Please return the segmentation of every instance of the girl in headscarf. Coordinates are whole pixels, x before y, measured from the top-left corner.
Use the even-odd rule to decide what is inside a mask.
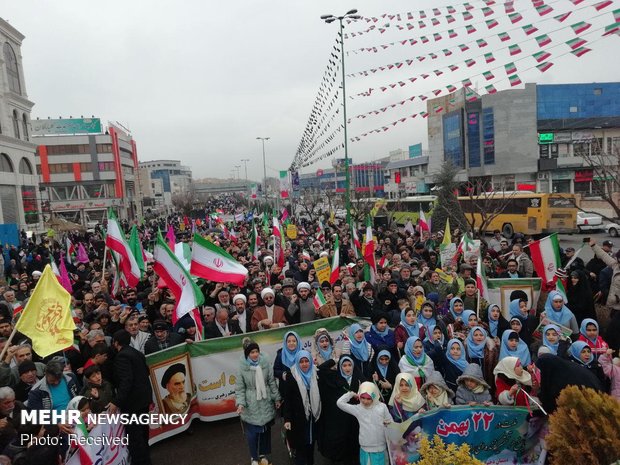
[[[483,324],[486,328],[490,337],[494,339],[498,347],[503,333],[503,332],[509,328],[509,322],[503,317],[500,306],[496,304],[490,304],[487,308],[486,317],[483,321]]]
[[[295,361],[291,369],[291,376],[285,380],[283,415],[284,419],[284,427],[287,432],[287,440],[291,448],[295,449],[295,463],[299,465],[314,464],[314,445],[316,438],[316,424],[321,415],[321,401],[316,373],[311,354],[304,350],[300,350],[295,357]]]
[[[332,338],[328,331],[324,328],[320,328],[316,330],[314,337],[314,342],[312,349],[313,360],[315,365],[319,366],[331,359],[332,360],[337,361],[339,357]],[[335,370],[335,363],[334,368]]]
[[[568,350],[569,359],[573,362],[585,367],[598,378],[602,386],[607,387],[608,385],[608,380],[605,375],[601,366],[595,358],[590,348],[586,342],[580,341],[576,341],[571,344]]]
[[[576,338],[579,331],[579,327],[575,316],[568,307],[564,304],[564,298],[558,291],[551,291],[548,296],[545,305],[545,310],[541,315],[541,319],[544,315],[552,322],[557,323],[563,326],[570,328],[575,336]]]
[[[596,360],[599,355],[606,352],[608,348],[608,344],[603,339],[600,335],[598,323],[594,319],[586,318],[581,323],[579,340],[587,343],[591,350]]]
[[[295,331],[287,331],[284,335],[282,348],[278,349],[274,362],[273,371],[274,369],[274,375],[279,381],[279,387],[282,397],[284,393],[283,388],[285,381],[290,378],[291,368],[294,365],[296,354],[300,351],[302,346],[300,337]]]
[[[429,376],[424,385],[420,388],[420,392],[424,397],[426,401],[425,406],[425,410],[431,410],[437,408],[442,408],[449,407],[453,404],[454,392],[448,387],[440,373],[434,370]]]
[[[583,320],[587,318],[596,318],[593,295],[588,278],[583,270],[575,270],[570,273],[570,277],[567,283],[566,293],[567,295],[567,307],[572,311],[576,318],[578,324],[580,325]]]
[[[458,387],[456,379],[461,376],[468,363],[466,359],[466,351],[461,341],[455,338],[450,340],[447,345],[446,351],[443,354],[440,368],[447,385],[454,393]]]
[[[361,375],[365,379],[370,379],[371,373],[371,362],[375,352],[370,343],[364,338],[364,330],[360,325],[356,323],[350,326],[346,334],[347,338],[343,344],[342,354],[351,356],[354,362],[356,369],[360,371]]]
[[[436,326],[439,321],[436,312],[435,305],[432,301],[428,300],[423,303],[420,311],[417,317],[417,323],[423,326],[425,335],[425,339],[429,332],[430,326]]]
[[[241,418],[253,465],[263,463],[262,458],[268,463],[271,452],[271,427],[276,414],[276,410],[280,407],[281,399],[269,361],[260,351],[258,344],[246,337],[243,342],[244,355],[240,358],[235,387],[235,396],[237,411]]]
[[[359,426],[360,463],[364,465],[386,465],[390,463],[387,454],[387,447],[385,435],[385,426],[393,421],[386,405],[379,400],[380,396],[377,386],[370,382],[364,382],[360,387],[357,396],[351,392],[345,394],[337,400],[337,407],[357,418]],[[359,398],[360,404],[352,405],[348,403],[354,397]]]
[[[401,372],[411,373],[415,380],[418,387],[419,388],[424,382],[429,373],[434,370],[434,364],[431,358],[424,351],[424,347],[422,341],[416,336],[412,336],[407,341],[405,345],[405,353],[401,358],[399,362],[399,368]]]
[[[358,440],[358,426],[355,419],[338,408],[336,404],[341,395],[348,392],[357,392],[363,380],[359,376],[359,372],[355,370],[352,358],[348,356],[342,356],[337,363],[331,359],[322,365],[318,367],[318,383],[321,399],[321,414],[318,424],[317,442],[320,453],[329,460],[347,465],[355,465],[357,455],[359,447]]]
[[[476,314],[473,310],[466,309],[462,313],[461,319],[452,325],[453,331],[453,337],[465,341],[470,330],[474,327],[478,325],[478,320]]]
[[[365,334],[365,338],[372,346],[375,353],[385,349],[390,351],[394,354],[397,353],[396,348],[396,344],[394,332],[388,325],[388,314],[384,312],[375,312],[371,318],[372,324]]]
[[[449,307],[449,313],[445,316],[443,320],[445,324],[453,324],[458,321],[463,321],[462,317],[463,315],[464,307],[463,300],[459,297],[454,297],[450,300]]]
[[[437,324],[438,325],[431,325],[428,327],[426,336],[423,343],[424,352],[431,357],[435,366],[440,366],[443,352],[445,352],[446,346],[448,340],[441,325]]]
[[[527,344],[520,338],[518,333],[514,331],[505,331],[503,335],[500,347],[499,360],[501,360],[507,357],[518,357],[523,367],[526,367],[532,363],[530,353]]]
[[[386,350],[382,350],[376,355],[375,362],[373,365],[372,380],[378,385],[381,395],[384,400],[390,398],[398,371],[398,367],[394,361],[390,352]]]
[[[414,336],[420,337],[422,340],[424,331],[423,327],[417,320],[417,315],[414,309],[407,307],[401,311],[401,320],[399,324],[395,329],[395,337],[398,351],[401,356],[406,342],[409,337]]]
[[[528,307],[528,301],[524,298],[512,299],[509,305],[510,319],[517,318],[521,321],[522,329],[519,334],[522,340],[529,345],[532,341],[532,335],[539,323],[538,318],[530,314]]]
[[[410,373],[399,373],[396,378],[394,388],[388,403],[389,410],[395,422],[402,423],[417,413],[421,413],[425,404],[425,400],[419,392],[417,385]]]
[[[480,366],[485,380],[492,388],[494,379],[493,374],[493,370],[499,359],[499,350],[484,328],[480,326],[475,326],[469,333],[465,343],[467,354],[467,358],[470,363],[474,363]]]
[[[524,369],[518,357],[508,356],[499,360],[494,370],[496,390],[496,396],[498,403],[502,405],[523,406],[529,406],[530,402],[527,396],[523,391],[530,393],[532,389],[532,378],[529,372]]]
[[[565,357],[565,356],[570,345],[570,341],[566,340],[562,337],[561,328],[555,324],[548,324],[542,328],[542,340],[531,345],[532,353],[537,355],[540,349],[544,347],[545,348],[539,352],[544,353],[548,353]]]

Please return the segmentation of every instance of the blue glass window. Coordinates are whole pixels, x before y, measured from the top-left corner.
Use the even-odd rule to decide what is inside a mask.
[[[483,111],[483,127],[484,165],[495,164],[495,152],[494,129],[494,119],[493,108],[485,108]]]
[[[444,158],[446,161],[450,160],[456,167],[464,168],[464,156],[463,152],[461,114],[460,110],[450,114],[444,115],[443,122],[444,150]]]
[[[481,167],[480,131],[480,114],[477,112],[472,112],[467,114],[467,133],[468,145],[469,163],[469,167]]]

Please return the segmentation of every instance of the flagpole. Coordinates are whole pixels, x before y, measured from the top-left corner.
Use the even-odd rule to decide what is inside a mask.
[[[104,255],[102,263],[102,279],[105,280],[105,276],[106,262],[108,249],[107,244],[106,244],[104,248]]]
[[[5,356],[8,351],[11,342],[13,338],[17,331],[17,327],[16,329],[17,324],[16,323],[11,333],[4,346],[0,355],[0,361],[3,361]]]
[[[477,319],[479,319],[479,315],[481,302],[480,289],[477,288],[477,306],[476,313]]]

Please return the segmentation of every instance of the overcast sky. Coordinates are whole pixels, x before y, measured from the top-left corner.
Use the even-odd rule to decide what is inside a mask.
[[[229,177],[234,166],[249,157],[248,174],[252,180],[262,177],[262,148],[258,136],[271,138],[266,144],[268,176],[290,167],[312,107],[336,37],[337,26],[324,24],[318,17],[326,13],[342,14],[353,7],[366,17],[413,11],[415,30],[397,30],[394,21],[383,35],[376,30],[345,41],[347,51],[441,33],[442,41],[413,46],[397,44],[377,53],[348,54],[346,64],[347,74],[436,52],[440,58],[364,77],[347,79],[348,96],[458,63],[460,71],[418,80],[413,84],[350,100],[346,110],[352,119],[348,136],[355,136],[426,109],[425,104],[418,100],[363,120],[354,116],[454,83],[468,77],[482,87],[488,83],[479,74],[497,65],[495,84],[498,90],[509,88],[502,65],[511,60],[503,46],[520,42],[523,54],[513,57],[522,81],[545,83],[616,81],[620,75],[617,36],[601,39],[591,45],[593,51],[580,58],[564,54],[570,49],[562,43],[576,36],[571,30],[558,30],[584,20],[593,26],[579,36],[591,42],[600,38],[600,28],[613,22],[612,6],[598,12],[592,6],[596,0],[586,0],[576,7],[568,0],[547,0],[554,12],[541,18],[527,0],[515,0],[515,8],[526,18],[513,26],[505,16],[503,6],[493,6],[494,14],[485,18],[479,9],[472,11],[475,19],[464,24],[462,3],[453,0],[428,1],[312,0],[260,0],[228,2],[196,0],[109,0],[105,2],[18,0],[0,0],[0,15],[26,36],[22,48],[27,93],[35,103],[32,118],[98,116],[104,121],[118,121],[133,131],[140,160],[178,159],[192,168],[194,177]],[[354,162],[370,161],[387,155],[389,151],[422,142],[426,149],[426,120],[418,117],[380,134],[373,134],[349,146],[349,153]],[[552,40],[554,66],[544,74],[531,67],[537,63],[532,58],[516,61],[540,50],[532,37],[546,31]],[[455,6],[457,21],[448,26],[442,16],[440,26],[431,26],[432,7]],[[469,52],[443,57],[440,50],[485,37],[489,46],[479,50],[474,43]],[[510,33],[512,41],[501,43],[496,33],[532,23],[541,31],[528,37],[521,30]],[[468,69],[462,61],[494,50],[497,61],[489,66],[476,57],[477,65]],[[418,29],[418,10],[427,9],[426,29]],[[345,27],[348,33],[367,29],[369,24],[364,21]],[[496,17],[500,25],[489,32],[482,21]],[[571,18],[559,24],[552,16],[573,10]],[[479,31],[468,36],[462,26],[473,23]],[[329,159],[306,168],[305,172],[330,165]],[[460,36],[447,41],[448,28],[454,28]],[[484,6],[481,1],[471,0],[471,5]],[[374,25],[390,22],[387,17]]]

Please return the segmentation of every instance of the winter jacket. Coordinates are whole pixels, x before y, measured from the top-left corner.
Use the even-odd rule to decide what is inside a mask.
[[[384,422],[388,423],[393,421],[386,404],[376,401],[369,409],[360,404],[352,405],[348,403],[356,393],[351,392],[347,392],[337,400],[337,407],[344,411],[356,417],[359,423],[359,439],[360,447],[367,452],[380,452],[386,450],[386,440],[384,430]]]
[[[478,404],[481,404],[485,402],[491,402],[492,398],[490,393],[488,389],[484,389],[482,393],[477,394],[467,388],[463,385],[459,385],[457,389],[456,394],[455,405],[467,405],[471,402],[474,402]]]
[[[53,410],[53,404],[51,394],[45,377],[43,377],[30,390],[27,403],[30,410]],[[78,394],[78,389],[77,380],[73,373],[65,373],[64,376],[68,389],[70,399],[74,397]]]
[[[338,315],[337,307],[333,299],[328,299],[327,304],[323,305],[319,310],[320,316],[324,318],[336,316]],[[355,317],[356,315],[353,305],[349,300],[343,298],[340,315],[342,316],[347,315],[345,316]]]
[[[84,386],[79,394],[88,398],[90,402],[90,407],[93,413],[100,413],[104,411],[106,407],[114,398],[114,388],[110,382],[106,380],[102,380],[102,385],[96,385],[91,383],[86,379],[84,379]],[[93,388],[97,389],[97,397],[93,396],[92,391]]]
[[[245,357],[240,358],[236,382],[236,405],[245,407],[240,415],[243,421],[252,425],[261,426],[266,425],[276,417],[275,402],[280,401],[281,399],[269,362],[265,356],[260,355],[259,365],[262,370],[267,394],[266,398],[257,401],[256,381],[255,381],[256,371],[252,369]]]
[[[612,277],[606,304],[610,308],[616,311],[620,311],[620,263],[617,259],[610,256],[601,248],[597,245],[593,245],[592,248],[596,256],[612,269]]]
[[[598,361],[602,368],[604,373],[611,381],[611,395],[620,401],[620,365],[614,365],[611,356],[606,353],[602,353],[599,358]]]

